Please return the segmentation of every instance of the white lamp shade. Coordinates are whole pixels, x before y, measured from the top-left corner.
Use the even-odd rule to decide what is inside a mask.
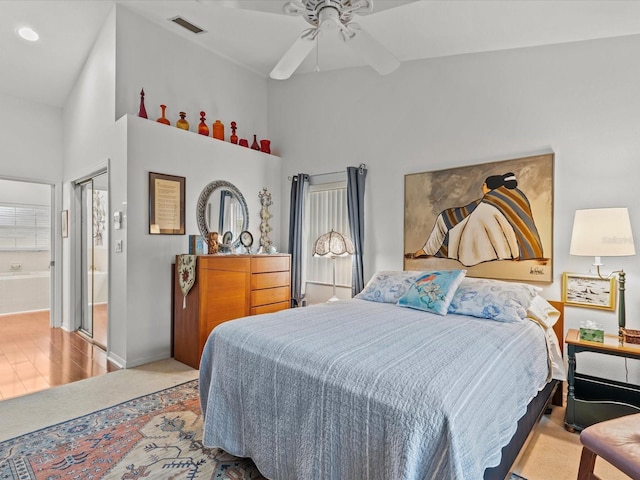
[[[599,257],[635,255],[634,242],[627,208],[603,208],[601,209],[592,209],[576,210],[574,219],[570,250],[570,254],[574,255]]]
[[[348,237],[332,230],[331,231],[322,235],[316,240],[313,251],[313,256],[336,257],[352,255],[355,251],[355,250],[352,240]]]

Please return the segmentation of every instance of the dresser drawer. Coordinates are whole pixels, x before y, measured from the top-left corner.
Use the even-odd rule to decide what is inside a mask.
[[[263,256],[255,256],[251,258],[251,271],[254,273],[268,272],[285,271],[289,271],[290,267],[290,257],[287,255],[282,256],[274,255],[276,256],[267,255]]]
[[[288,286],[284,287],[280,287],[258,290],[253,290],[251,293],[251,307],[254,307],[281,302],[290,301],[290,290]]]
[[[256,307],[251,308],[251,315],[257,315],[267,313],[271,313],[290,308],[290,301],[285,301],[287,302],[282,302]]]
[[[287,270],[282,272],[258,273],[251,276],[251,289],[256,290],[290,285],[290,274]]]
[[[197,264],[201,269],[223,271],[245,272],[249,271],[250,265],[250,258],[247,256],[242,256],[230,255],[226,256],[222,255],[200,255],[197,259]]]

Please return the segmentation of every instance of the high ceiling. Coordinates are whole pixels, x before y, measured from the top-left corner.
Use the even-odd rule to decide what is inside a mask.
[[[115,3],[124,5],[152,21],[266,77],[283,54],[309,24],[302,18],[279,13],[286,0],[42,0],[2,0],[0,4],[0,93],[6,94],[56,106],[62,106],[107,16]],[[354,20],[398,58],[402,61],[495,50],[640,34],[640,1],[520,0],[417,0],[374,0],[375,13],[365,16],[356,16]],[[363,61],[341,43],[336,35],[325,34],[321,37],[317,53],[313,51],[295,74],[312,73],[317,64],[322,71],[364,65]],[[41,35],[37,43],[25,42],[16,35],[16,29],[24,25],[30,26]],[[195,35],[167,19],[181,16],[207,32]]]

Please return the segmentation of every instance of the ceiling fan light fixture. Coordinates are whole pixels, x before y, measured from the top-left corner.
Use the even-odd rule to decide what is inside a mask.
[[[289,1],[284,5],[283,10],[285,14],[290,15],[303,15],[306,11],[306,7],[302,2],[298,1]]]
[[[281,80],[289,78],[310,53],[319,34],[324,31],[339,32],[342,40],[346,44],[369,65],[380,74],[385,75],[391,73],[399,67],[400,63],[385,47],[355,23],[351,22],[355,13],[362,14],[373,13],[373,0],[293,0],[284,5],[284,13],[291,15],[301,15],[313,28],[305,30],[279,61],[270,74],[271,78]],[[318,45],[316,41],[316,71],[318,71]]]
[[[332,7],[325,7],[318,12],[318,19],[319,21],[318,28],[324,31],[334,31],[343,25],[342,24],[340,18],[340,13],[336,8]]]
[[[374,8],[373,4],[373,0],[352,0],[351,5],[344,8],[343,12],[353,13],[357,13],[360,15],[366,15],[372,13]]]

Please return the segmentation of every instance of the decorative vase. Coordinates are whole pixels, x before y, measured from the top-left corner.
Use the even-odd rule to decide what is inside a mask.
[[[245,147],[249,148],[248,140],[243,138],[239,140],[239,145]]]
[[[140,103],[138,115],[139,117],[147,119],[148,117],[145,106],[144,102],[144,98],[145,94],[143,88],[140,93]]]
[[[212,126],[213,132],[212,136],[217,139],[220,140],[224,140],[224,126],[220,120],[216,120]]]
[[[202,135],[207,136],[209,135],[209,129],[207,125],[206,124],[205,112],[201,110],[200,115],[200,122],[198,126],[198,133]]]
[[[260,139],[260,149],[262,152],[270,154],[271,153],[270,146],[270,140],[266,139],[262,139],[261,141]]]
[[[185,120],[186,113],[184,112],[179,112],[180,118],[176,123],[176,127],[185,130],[189,130],[189,122]]]
[[[251,149],[256,150],[260,150],[260,146],[257,141],[257,137],[258,136],[254,135],[253,144],[252,142]]]
[[[237,125],[235,121],[232,121],[231,123],[231,127],[232,133],[230,137],[230,142],[234,144],[238,144],[238,137],[236,134]]]
[[[160,123],[167,125],[170,125],[170,122],[165,116],[166,105],[160,105],[161,111],[161,117],[156,120],[159,124]]]

